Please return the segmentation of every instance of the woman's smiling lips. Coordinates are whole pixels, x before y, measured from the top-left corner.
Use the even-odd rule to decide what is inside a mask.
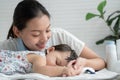
[[[41,49],[45,48],[45,44],[37,44],[37,46],[40,50]]]

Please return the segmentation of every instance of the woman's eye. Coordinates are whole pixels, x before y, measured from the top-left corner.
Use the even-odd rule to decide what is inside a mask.
[[[45,31],[47,32],[47,33],[51,31],[50,29]]]
[[[39,37],[39,35],[31,35],[34,37]]]
[[[32,33],[32,36],[35,37],[39,37],[40,35],[40,33],[38,32],[34,33]]]

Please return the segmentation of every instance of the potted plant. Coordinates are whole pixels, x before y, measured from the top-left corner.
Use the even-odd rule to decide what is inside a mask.
[[[102,44],[105,40],[112,40],[116,42],[116,40],[120,39],[120,10],[113,12],[110,14],[105,18],[105,15],[106,11],[104,9],[106,5],[106,0],[105,0],[100,3],[99,4],[97,7],[98,13],[99,11],[99,14],[91,13],[87,13],[86,16],[86,20],[89,20],[95,17],[99,17],[100,19],[104,20],[104,21],[107,25],[107,26],[110,30],[112,33],[113,34],[109,35],[102,39],[97,41],[96,42],[97,46],[98,44]]]
[[[86,18],[86,20],[89,20],[95,17],[99,17],[101,19],[106,23],[108,28],[108,29],[113,33],[109,35],[102,39],[97,41],[96,44],[99,45],[97,44],[101,44],[106,40],[111,40],[116,42],[117,51],[115,47],[113,49],[113,47],[108,50],[105,50],[109,52],[108,56],[106,51],[107,68],[112,71],[114,71],[120,73],[120,70],[118,66],[120,65],[120,60],[119,62],[120,56],[120,10],[113,12],[110,14],[105,18],[105,16],[106,10],[105,12],[104,8],[106,5],[106,0],[105,0],[103,1],[97,6],[97,11],[98,9],[99,14],[91,13],[87,13]]]

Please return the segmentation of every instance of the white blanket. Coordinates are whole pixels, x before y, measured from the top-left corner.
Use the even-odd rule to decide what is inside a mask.
[[[40,74],[34,73],[24,74],[20,74],[10,75],[12,76],[8,75],[5,75],[1,73],[0,74],[0,80],[15,80],[20,79],[24,80],[22,79],[29,80],[103,80],[108,79],[112,80],[114,78],[118,76],[118,73],[113,72],[106,70],[108,69],[104,69],[102,70],[101,70],[97,72],[94,74],[81,74],[77,76],[69,77],[51,77]]]

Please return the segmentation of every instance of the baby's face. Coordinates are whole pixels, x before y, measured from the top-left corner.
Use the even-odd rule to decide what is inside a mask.
[[[60,52],[62,51],[54,51],[56,50],[49,52],[46,56],[47,65],[52,65],[65,66],[69,63],[68,62],[66,59],[70,56],[70,51]]]

